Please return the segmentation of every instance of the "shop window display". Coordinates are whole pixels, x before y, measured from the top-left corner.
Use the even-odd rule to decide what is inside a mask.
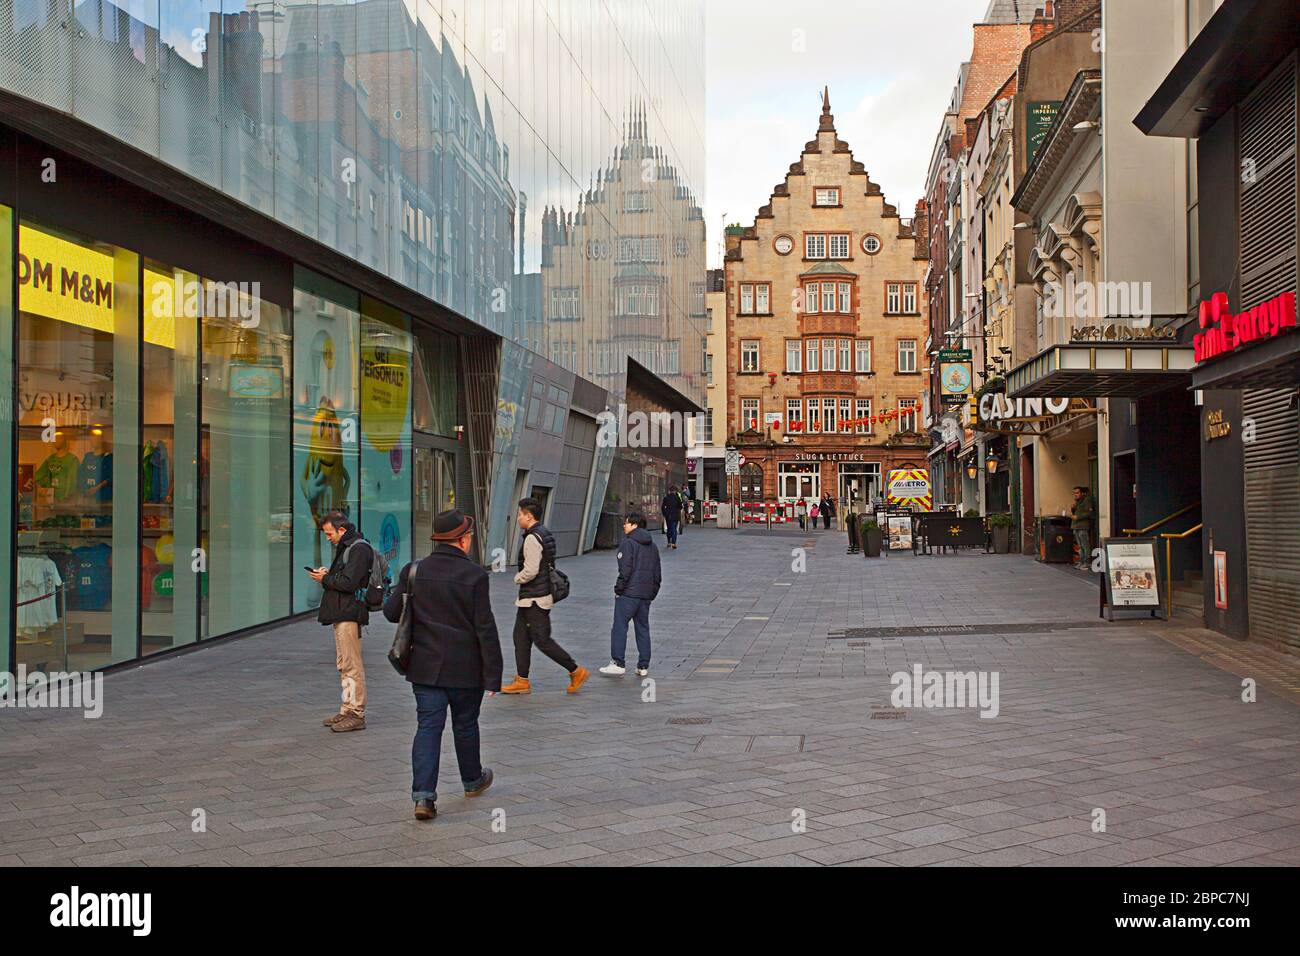
[[[357,292],[302,268],[295,270],[293,333],[294,337],[293,534],[293,568],[329,566],[333,551],[319,524],[333,510],[355,519],[359,516],[359,408],[358,365],[360,325],[360,302]],[[293,579],[293,609],[296,614],[319,607],[321,587],[302,572]]]
[[[18,449],[15,523],[17,552],[16,663],[35,670],[88,670],[136,656],[136,613],[146,582],[138,567],[140,460],[138,368],[140,342],[138,300],[139,259],[131,252],[23,222],[18,233]]]

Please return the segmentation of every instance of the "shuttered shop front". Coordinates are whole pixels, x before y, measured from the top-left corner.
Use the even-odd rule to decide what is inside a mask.
[[[1250,639],[1300,648],[1300,394],[1294,388],[1245,389],[1242,410]],[[1243,170],[1239,201],[1241,308],[1246,310],[1297,289],[1296,59],[1293,54],[1241,104],[1239,152]]]

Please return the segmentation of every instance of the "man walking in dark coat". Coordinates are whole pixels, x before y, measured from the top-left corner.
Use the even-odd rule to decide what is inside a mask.
[[[484,693],[492,697],[500,690],[503,665],[498,633],[490,603],[488,572],[467,557],[473,543],[473,520],[455,509],[438,514],[434,520],[434,551],[423,560],[406,565],[383,608],[386,619],[400,621],[404,600],[411,603],[412,645],[405,677],[411,683],[417,706],[417,730],[412,747],[412,796],[417,820],[435,818],[442,735],[450,708],[454,746],[465,796],[479,796],[493,784],[493,771],[482,767],[478,721]]]
[[[617,552],[618,576],[614,587],[615,597],[614,619],[611,634],[611,663],[599,669],[601,673],[610,676],[621,676],[626,673],[625,653],[629,620],[634,625],[638,657],[636,672],[639,677],[647,677],[651,658],[649,615],[650,606],[661,586],[661,570],[660,557],[651,535],[645,530],[647,522],[643,513],[631,512],[625,517],[624,526],[625,536]]]
[[[830,529],[832,520],[836,513],[836,505],[831,497],[828,493],[823,495],[819,511],[823,519],[823,529]]]
[[[671,485],[661,501],[661,514],[663,515],[669,548],[677,550],[678,527],[682,511],[682,502],[675,485]]]
[[[590,675],[589,670],[577,663],[552,637],[550,612],[554,604],[551,574],[555,564],[556,546],[553,534],[541,521],[544,511],[542,504],[535,497],[520,499],[517,522],[523,533],[518,562],[519,570],[513,579],[519,587],[513,638],[518,676],[502,689],[502,693],[513,695],[531,693],[530,673],[531,651],[534,645],[568,672],[570,677],[567,693],[574,695]]]
[[[331,513],[321,520],[321,529],[335,549],[330,569],[320,568],[308,572],[323,590],[318,612],[318,622],[332,626],[336,645],[336,665],[341,677],[342,705],[338,713],[324,720],[324,724],[336,733],[365,730],[366,684],[361,652],[361,627],[368,624],[369,613],[364,601],[359,595],[368,584],[373,551],[352,523],[340,513]]]

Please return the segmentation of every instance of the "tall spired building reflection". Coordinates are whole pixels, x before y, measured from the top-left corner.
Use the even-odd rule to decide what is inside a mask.
[[[624,140],[608,164],[597,172],[595,184],[580,195],[576,210],[549,208],[544,212],[541,287],[549,359],[617,393],[629,358],[693,396],[703,387],[700,340],[704,324],[704,278],[699,257],[706,234],[701,209],[677,171],[650,140],[644,106],[637,105],[626,117]]]

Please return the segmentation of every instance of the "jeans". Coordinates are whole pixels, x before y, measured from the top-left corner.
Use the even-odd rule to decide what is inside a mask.
[[[518,675],[525,678],[529,676],[532,646],[534,645],[548,657],[571,673],[577,668],[577,664],[569,654],[551,638],[550,611],[534,605],[517,608],[513,637]]]
[[[450,688],[419,684],[412,684],[417,707],[417,730],[412,747],[412,801],[425,799],[436,801],[442,739],[448,707],[451,711],[453,739],[461,779],[466,789],[470,789],[483,778],[478,720],[484,693],[483,688]]]
[[[678,531],[678,521],[665,516],[665,523],[667,538],[670,545],[676,543]]]
[[[611,633],[611,659],[620,666],[626,666],[625,654],[629,621],[633,623],[638,654],[638,668],[648,668],[651,657],[651,644],[649,622],[650,600],[617,595],[615,599],[614,617]]]
[[[823,513],[822,517],[823,521],[823,529],[829,530],[831,526],[832,515],[828,513]]]
[[[1074,538],[1079,550],[1079,562],[1080,566],[1085,565],[1091,566],[1092,557],[1091,552],[1090,530],[1086,528],[1081,529],[1077,528],[1073,530]]]

